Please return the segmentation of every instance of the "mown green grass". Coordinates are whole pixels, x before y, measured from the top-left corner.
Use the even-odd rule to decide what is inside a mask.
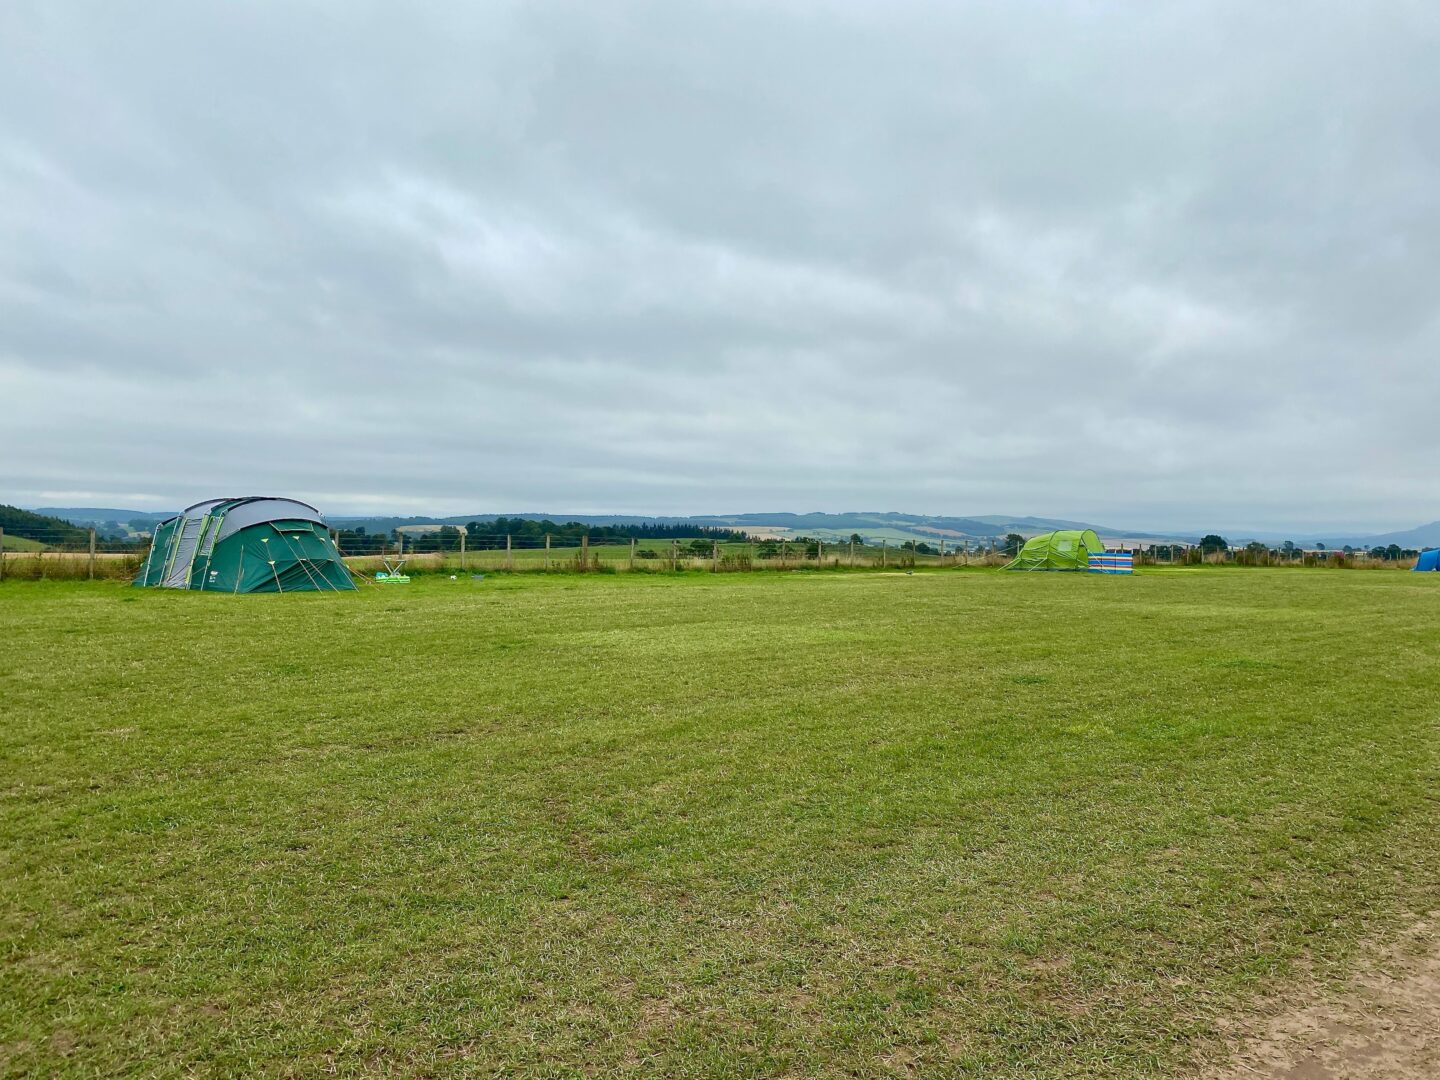
[[[508,576],[336,594],[239,597],[135,590],[112,584],[6,583],[0,595],[0,1071],[7,1075],[210,1075],[1169,1076],[1191,1064],[1217,1027],[1302,960],[1319,973],[1342,971],[1360,941],[1381,936],[1440,902],[1440,676],[1435,633],[1440,587],[1416,574],[1199,570],[1110,578],[1002,573]]]

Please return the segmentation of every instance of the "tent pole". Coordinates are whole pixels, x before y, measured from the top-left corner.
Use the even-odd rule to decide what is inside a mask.
[[[142,584],[149,585],[149,579],[151,563],[154,552],[154,531],[152,527],[151,543],[147,555],[144,572],[142,576]],[[3,548],[3,530],[0,530],[0,548]]]
[[[286,535],[277,529],[277,533],[286,544],[296,562],[307,575],[312,585],[316,585],[316,591],[325,591],[318,584],[314,575],[309,568],[310,560],[302,554],[298,553]]]
[[[183,511],[176,519],[167,543],[167,550],[161,576],[162,587],[169,578],[178,549],[178,538],[183,529],[186,519]]]

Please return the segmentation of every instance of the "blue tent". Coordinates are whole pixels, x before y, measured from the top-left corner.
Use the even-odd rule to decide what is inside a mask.
[[[1432,549],[1421,552],[1414,569],[1418,571],[1440,571],[1440,549]]]

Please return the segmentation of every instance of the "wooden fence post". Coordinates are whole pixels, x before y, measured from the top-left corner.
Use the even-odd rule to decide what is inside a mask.
[[[580,570],[583,572],[589,570],[588,537],[588,532],[581,534],[580,561]]]
[[[548,571],[551,567],[551,549],[552,537],[548,532],[545,536],[545,566]]]
[[[718,540],[712,540],[712,572],[718,571],[720,558],[719,551],[719,545]]]
[[[513,569],[513,562],[512,539],[511,534],[506,534],[506,569]]]
[[[817,568],[823,565],[823,540],[817,539]]]
[[[855,545],[853,539],[849,543],[849,565],[853,568],[855,561]]]
[[[88,578],[93,581],[95,569],[96,551],[96,530],[92,527],[89,531],[88,544]]]
[[[888,539],[882,538],[882,569],[888,567]]]
[[[467,568],[467,532],[463,527],[460,531],[460,568],[463,574]]]
[[[630,540],[629,549],[628,569],[633,571],[635,567],[635,557],[637,542],[636,538],[632,536]]]

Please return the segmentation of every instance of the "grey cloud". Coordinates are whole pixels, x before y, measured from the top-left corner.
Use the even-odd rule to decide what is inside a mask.
[[[0,456],[0,498],[27,503],[139,495],[173,506],[219,491],[274,489],[344,510],[532,508],[669,513],[773,508],[1031,512],[1155,524],[1401,526],[1437,517],[1429,476],[1440,332],[1431,295],[1440,265],[1440,80],[1430,63],[1440,26],[1431,6],[1168,4],[1149,8],[824,4],[152,4],[140,9],[32,2],[0,11],[0,369],[8,444],[37,450]]]

